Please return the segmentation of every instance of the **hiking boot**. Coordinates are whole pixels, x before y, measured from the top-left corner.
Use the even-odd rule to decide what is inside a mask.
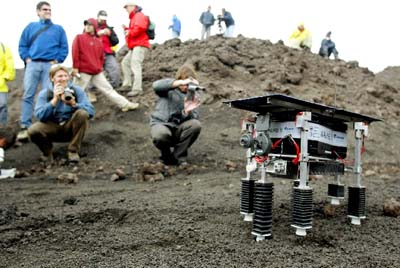
[[[51,153],[48,155],[42,154],[40,157],[40,162],[42,162],[48,164],[52,164],[54,161],[53,154]]]
[[[17,135],[17,141],[23,142],[27,142],[29,139],[28,131],[27,128],[23,127],[25,128],[21,128],[20,132]]]
[[[80,161],[80,157],[78,153],[74,152],[68,152],[68,161],[71,163],[78,163]]]
[[[88,95],[87,93],[90,102],[93,103],[97,102],[97,97],[95,93],[90,91],[88,91]]]
[[[133,86],[126,85],[124,85],[118,88],[117,89],[118,92],[126,92],[131,91],[132,87]]]
[[[137,109],[139,107],[139,103],[130,102],[123,107],[121,109],[122,112],[125,112]]]
[[[143,91],[141,90],[133,90],[126,95],[129,97],[135,97],[141,95]]]

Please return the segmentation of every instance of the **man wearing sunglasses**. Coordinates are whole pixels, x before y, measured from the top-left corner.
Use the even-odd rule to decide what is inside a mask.
[[[49,77],[49,70],[52,64],[58,63],[62,63],[68,55],[68,43],[65,31],[62,26],[55,24],[51,21],[51,7],[48,2],[42,1],[37,4],[36,9],[39,21],[29,23],[22,32],[19,42],[19,52],[20,58],[25,62],[24,87],[24,92],[22,100],[21,115],[20,125],[21,129],[16,138],[21,141],[28,141],[28,136],[27,129],[31,126],[34,104],[34,99],[39,83],[42,88],[47,88],[50,82]]]

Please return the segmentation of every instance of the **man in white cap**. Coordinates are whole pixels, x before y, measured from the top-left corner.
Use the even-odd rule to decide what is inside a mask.
[[[131,90],[126,96],[133,97],[138,96],[143,92],[142,85],[142,63],[145,57],[146,52],[150,47],[149,38],[146,32],[149,25],[149,18],[141,12],[142,8],[133,2],[127,2],[124,6],[129,15],[130,22],[128,27],[123,25],[126,43],[129,51],[122,61],[123,82],[122,89],[126,89],[127,88]],[[134,76],[134,80],[132,85],[132,72]]]

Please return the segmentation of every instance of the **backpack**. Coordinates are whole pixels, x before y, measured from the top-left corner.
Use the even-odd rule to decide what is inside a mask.
[[[148,28],[147,27],[146,33],[148,37],[150,40],[154,40],[155,38],[155,23],[150,20],[149,16],[147,16],[147,17],[149,21]]]
[[[113,29],[113,27],[108,27],[111,31],[111,33],[109,37],[110,42],[111,46],[116,46],[119,42],[119,41],[118,37]]]

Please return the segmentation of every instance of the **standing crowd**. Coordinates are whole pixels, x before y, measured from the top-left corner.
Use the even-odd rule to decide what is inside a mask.
[[[123,26],[125,41],[128,51],[121,63],[121,69],[116,57],[116,48],[120,41],[113,28],[107,24],[107,12],[101,9],[97,14],[97,18],[89,18],[83,21],[83,32],[75,36],[72,43],[72,72],[62,65],[69,52],[69,46],[66,34],[62,26],[51,22],[51,5],[45,1],[37,3],[36,10],[39,20],[28,24],[24,29],[19,40],[19,55],[25,64],[25,71],[23,84],[24,88],[21,105],[20,130],[16,139],[22,142],[30,140],[38,146],[42,153],[42,161],[53,161],[52,142],[69,142],[67,155],[70,162],[78,162],[80,158],[80,148],[91,118],[96,114],[93,104],[97,101],[97,93],[100,93],[124,113],[138,108],[139,104],[128,99],[118,92],[126,92],[126,97],[135,97],[143,93],[142,78],[142,65],[150,46],[148,29],[151,24],[149,17],[142,12],[142,8],[134,2],[127,1],[123,8],[128,12],[129,24]],[[192,66],[185,64],[178,69],[175,78],[162,79],[153,83],[154,92],[159,97],[150,120],[151,136],[154,144],[160,151],[161,159],[165,164],[180,165],[186,163],[189,147],[195,142],[201,131],[198,109],[200,105],[198,93],[194,92],[194,97],[188,97],[191,87],[199,85],[196,74]],[[7,125],[7,108],[8,88],[6,82],[14,79],[15,73],[13,58],[9,48],[0,42],[0,124]],[[221,14],[215,18],[209,5],[207,10],[202,12],[199,20],[202,26],[201,33],[201,40],[206,40],[210,37],[211,29],[217,19],[220,33],[222,36],[222,21],[225,25],[223,36],[229,38],[233,37],[235,22],[231,13],[223,8]],[[289,45],[295,48],[310,50],[312,41],[310,33],[301,22],[289,39]],[[328,58],[332,53],[337,60],[338,53],[329,31],[321,45],[319,55]],[[181,31],[181,23],[177,16],[173,14],[172,23],[169,27],[173,38],[179,38]],[[41,90],[35,103],[35,96],[40,85]],[[0,143],[0,155],[3,150]]]

